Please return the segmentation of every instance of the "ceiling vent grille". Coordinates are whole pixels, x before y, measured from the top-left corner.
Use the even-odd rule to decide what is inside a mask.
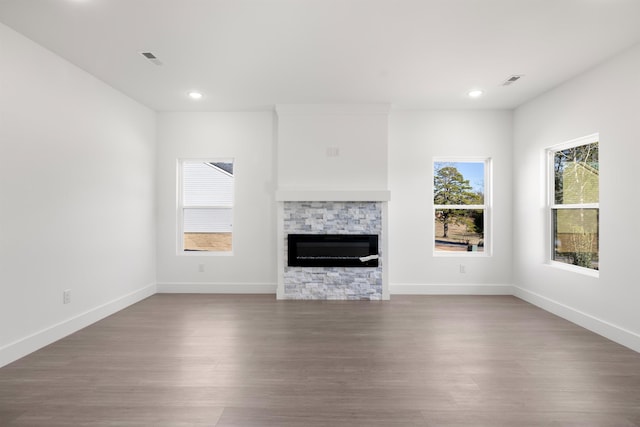
[[[508,78],[508,79],[504,81],[502,85],[505,86],[511,85],[512,84],[519,80],[519,79],[523,77],[523,75],[513,75]]]
[[[159,66],[163,64],[162,63],[152,52],[141,52],[141,55],[145,57],[147,59],[154,64]]]

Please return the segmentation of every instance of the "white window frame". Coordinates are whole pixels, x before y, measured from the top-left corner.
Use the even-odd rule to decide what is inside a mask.
[[[456,156],[454,157],[433,157],[431,165],[431,183],[432,225],[433,229],[432,247],[433,255],[437,257],[492,257],[493,244],[492,231],[493,227],[492,220],[492,159],[489,157],[478,157]],[[484,204],[480,205],[436,205],[434,202],[434,195],[435,191],[434,180],[435,164],[440,162],[449,163],[484,163]],[[437,251],[435,244],[436,229],[435,228],[435,214],[438,209],[483,209],[484,215],[484,250],[475,252],[471,251],[464,252],[460,251]]]
[[[571,148],[594,143],[598,143],[598,151],[600,147],[599,133],[595,133],[564,142],[547,148],[547,193],[548,215],[547,217],[549,241],[547,253],[547,260],[549,265],[555,268],[571,271],[593,277],[599,277],[599,270],[595,270],[590,268],[574,265],[559,261],[554,260],[555,246],[555,238],[553,214],[555,209],[596,209],[600,210],[599,203],[567,204],[555,204],[555,175],[554,160],[556,152]],[[598,222],[598,231],[600,226]]]
[[[235,188],[236,162],[234,158],[181,158],[177,160],[177,176],[176,217],[177,221],[176,232],[177,230],[176,249],[177,255],[184,256],[233,256],[235,247],[235,232],[233,229],[235,225]],[[234,170],[233,174],[234,180],[232,191],[232,202],[231,206],[232,212],[232,247],[231,251],[184,251],[184,210],[187,208],[199,208],[203,209],[227,207],[229,206],[199,206],[197,207],[184,205],[183,190],[183,167],[185,163],[197,163],[195,162],[212,163],[232,163]]]

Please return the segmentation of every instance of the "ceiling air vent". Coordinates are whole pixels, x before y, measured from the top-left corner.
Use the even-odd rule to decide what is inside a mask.
[[[162,63],[153,53],[149,52],[141,52],[142,55],[147,59],[154,64],[159,66],[163,64]]]
[[[512,84],[519,80],[519,79],[523,77],[523,75],[511,75],[507,80],[503,82],[502,86],[507,86]]]

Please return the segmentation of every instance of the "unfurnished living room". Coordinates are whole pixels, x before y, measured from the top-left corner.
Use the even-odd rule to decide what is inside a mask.
[[[209,426],[213,427],[362,426],[640,426],[640,283],[635,266],[640,233],[636,217],[640,124],[640,0],[0,0],[0,426]]]

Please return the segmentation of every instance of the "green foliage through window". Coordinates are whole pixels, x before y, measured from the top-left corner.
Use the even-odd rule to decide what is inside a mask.
[[[473,251],[484,252],[485,195],[484,186],[485,162],[434,162],[434,188],[433,201],[434,205],[435,249],[438,252]]]
[[[599,145],[594,136],[578,140],[575,144],[561,149],[551,150],[552,158],[553,189],[551,210],[553,230],[553,248],[552,259],[555,261],[595,270],[599,268]]]

